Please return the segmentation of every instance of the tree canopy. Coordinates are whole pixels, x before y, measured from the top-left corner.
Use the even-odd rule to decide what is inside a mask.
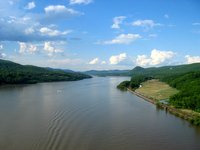
[[[61,70],[57,70],[46,68],[39,67],[28,65],[22,65],[9,61],[0,59],[0,84],[22,84],[33,83],[42,82],[61,81],[69,81],[80,80],[86,78],[90,78],[91,76],[80,73],[74,72],[66,72]]]

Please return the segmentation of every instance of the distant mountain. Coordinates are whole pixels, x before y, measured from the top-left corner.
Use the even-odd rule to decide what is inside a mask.
[[[136,66],[136,67],[128,72],[132,73],[135,72],[139,73],[143,73],[145,70],[146,69],[139,66]]]
[[[200,71],[200,63],[195,63],[193,64],[188,64],[173,66],[156,67],[146,68],[138,67],[138,66],[133,69],[130,71],[130,75],[134,76],[135,75],[143,74],[144,75],[161,76],[171,74],[169,75],[182,74],[195,71]]]
[[[61,69],[65,72],[70,73],[75,73],[75,71],[68,69]]]
[[[102,71],[94,70],[89,70],[91,71],[82,72],[89,75],[102,76],[128,76],[130,71],[131,70],[100,70]]]
[[[102,76],[131,76],[143,74],[146,75],[153,75],[160,76],[158,75],[177,74],[181,74],[194,71],[200,71],[200,63],[196,63],[192,64],[187,64],[174,66],[170,66],[156,67],[145,68],[138,66],[137,66],[131,70],[93,70],[82,72],[89,75]]]
[[[82,73],[72,72],[68,72],[61,70],[52,69],[39,67],[30,65],[22,65],[9,61],[0,59],[0,84],[18,84],[35,83],[42,82],[61,81],[72,81],[79,80],[87,78],[91,78],[91,76]]]
[[[47,69],[52,70],[59,71],[63,71],[67,73],[75,73],[75,71],[68,69],[63,69],[53,68],[47,67]]]

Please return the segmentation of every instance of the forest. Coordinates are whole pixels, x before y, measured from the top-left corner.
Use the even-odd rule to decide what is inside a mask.
[[[195,110],[195,111],[200,112],[200,71],[195,71],[197,72],[193,72],[181,75],[175,76],[171,76],[163,78],[162,80],[166,82],[171,86],[179,90],[179,93],[176,94],[171,97],[170,98],[170,104],[178,108],[183,108]]]
[[[9,61],[0,59],[0,84],[26,84],[42,82],[61,81],[71,81],[80,80],[86,78],[90,78],[91,76],[80,73],[74,72],[66,72],[62,70],[53,69],[47,68],[38,67],[29,65],[22,65]]]
[[[150,79],[158,79],[161,81],[165,82],[171,86],[179,90],[179,92],[171,97],[170,96],[169,103],[177,108],[179,108],[190,109],[200,113],[200,73],[199,68],[200,70],[200,65],[198,62],[197,64],[187,65],[178,66],[172,67],[151,68],[149,68],[145,69],[141,67],[137,67],[132,70],[133,75],[130,81],[125,81],[116,86],[120,89],[124,90],[128,87],[134,89],[138,88],[142,82],[144,82]]]

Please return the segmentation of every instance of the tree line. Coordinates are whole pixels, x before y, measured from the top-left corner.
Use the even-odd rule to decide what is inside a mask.
[[[74,72],[67,72],[60,70],[56,70],[47,68],[43,68],[34,66],[26,65],[22,65],[8,61],[4,60],[0,60],[0,84],[26,84],[42,82],[62,81],[69,81],[80,80],[86,78],[90,78],[91,76],[80,73]]]

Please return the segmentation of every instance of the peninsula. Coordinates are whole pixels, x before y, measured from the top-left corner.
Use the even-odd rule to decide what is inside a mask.
[[[132,77],[130,81],[125,81],[120,84],[116,87],[122,90],[127,90],[127,89],[136,95],[158,106],[167,110],[172,113],[185,119],[196,125],[200,125],[200,67],[200,63],[195,64],[175,66],[162,67],[158,68],[147,68],[137,67],[132,70]]]

